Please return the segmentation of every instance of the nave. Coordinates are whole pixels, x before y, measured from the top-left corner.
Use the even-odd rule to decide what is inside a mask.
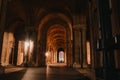
[[[54,65],[50,65],[46,67],[33,67],[29,68],[23,67],[9,67],[9,68],[7,67],[5,71],[5,74],[0,76],[0,80],[90,80],[82,74],[77,70],[73,68],[70,68],[66,67],[63,63],[62,65],[60,64],[56,65],[58,66]]]

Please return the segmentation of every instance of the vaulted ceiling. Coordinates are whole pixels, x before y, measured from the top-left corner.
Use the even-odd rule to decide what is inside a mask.
[[[40,19],[46,15],[50,13],[56,12],[57,13],[63,13],[70,18],[72,17],[71,14],[77,14],[81,15],[82,13],[82,15],[86,13],[86,8],[87,0],[9,0],[7,7],[8,8],[7,11],[7,21],[9,26],[12,22],[19,20],[17,21],[22,21],[26,24],[24,25],[36,25],[38,24]]]
[[[49,45],[47,46],[55,45],[56,47],[61,46],[61,47],[65,47],[66,37],[66,30],[68,30],[63,27],[65,27],[64,22],[67,24],[73,24],[73,17],[74,15],[78,15],[85,16],[87,12],[87,7],[86,5],[88,0],[9,0],[8,3],[7,7],[6,22],[6,30],[10,30],[14,32],[15,31],[19,32],[27,26],[31,27],[31,26],[35,28],[39,32],[40,29],[45,26],[50,26],[50,28],[44,28],[47,32],[47,42]],[[39,37],[39,34],[38,35]]]
[[[66,31],[64,27],[60,25],[56,24],[52,26],[48,29],[47,36],[47,47],[49,48],[54,47],[58,49],[60,48],[64,48],[65,50],[66,42]]]

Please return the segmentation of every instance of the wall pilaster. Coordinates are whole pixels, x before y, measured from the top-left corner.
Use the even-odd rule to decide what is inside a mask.
[[[7,0],[0,0],[0,59],[1,61],[2,49],[2,45],[4,32],[5,22],[6,17],[7,5]]]
[[[72,66],[77,67],[82,67],[80,68],[86,67],[87,63],[87,59],[86,50],[86,26],[84,25],[77,24],[79,25],[74,25],[73,31],[74,43],[73,41],[74,48],[73,46],[74,50],[74,53],[73,51],[74,55],[74,65]]]

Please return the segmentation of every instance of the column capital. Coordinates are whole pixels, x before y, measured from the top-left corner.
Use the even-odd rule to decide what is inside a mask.
[[[86,24],[75,24],[77,25],[73,25],[73,29],[79,29],[77,30],[81,29],[84,30],[82,29],[86,30]]]

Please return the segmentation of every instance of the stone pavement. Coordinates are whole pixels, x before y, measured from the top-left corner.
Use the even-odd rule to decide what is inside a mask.
[[[5,69],[5,74],[4,74],[0,76],[0,80],[90,80],[82,74],[77,70],[72,68],[68,68],[64,66],[60,66],[58,67],[51,65],[53,66],[41,67],[42,68],[36,67],[30,68],[26,68],[22,67],[24,68],[18,67],[10,67]]]

